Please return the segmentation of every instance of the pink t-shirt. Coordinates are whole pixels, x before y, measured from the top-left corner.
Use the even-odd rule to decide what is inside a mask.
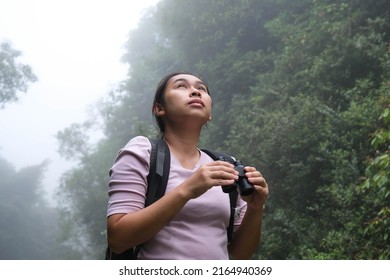
[[[221,186],[215,186],[199,197],[188,201],[181,211],[152,239],[143,244],[138,256],[139,259],[228,259],[227,244],[227,235],[226,228],[228,227],[230,214],[229,195],[221,191]],[[109,196],[107,217],[113,214],[140,211],[144,206],[145,196],[147,188],[147,177],[149,170],[149,162],[151,147],[149,140],[141,135],[130,140],[125,147],[121,149],[115,162],[110,171],[111,177],[108,194]],[[166,192],[170,191],[175,188],[191,175],[202,165],[214,161],[202,151],[200,158],[192,170],[184,168],[172,153],[169,177]],[[237,204],[240,214],[235,220],[235,229],[239,226],[246,209],[246,203],[239,197]]]

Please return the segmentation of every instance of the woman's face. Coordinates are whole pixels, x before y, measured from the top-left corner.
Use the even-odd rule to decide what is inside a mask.
[[[168,82],[164,94],[164,105],[158,105],[154,112],[163,117],[167,121],[171,120],[182,121],[188,119],[201,121],[201,126],[211,119],[211,111],[212,101],[206,85],[198,78],[189,74],[180,74],[172,77]]]

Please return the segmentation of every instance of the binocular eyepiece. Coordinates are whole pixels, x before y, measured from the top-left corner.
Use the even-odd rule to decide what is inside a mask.
[[[234,169],[238,172],[238,178],[232,185],[226,186],[222,186],[222,188],[223,192],[228,193],[229,193],[237,189],[238,189],[240,195],[245,196],[249,195],[254,192],[254,188],[252,184],[248,181],[246,175],[245,177],[244,165],[238,160],[237,160],[232,164],[234,165]],[[227,161],[222,157],[220,157],[220,160],[225,161]]]

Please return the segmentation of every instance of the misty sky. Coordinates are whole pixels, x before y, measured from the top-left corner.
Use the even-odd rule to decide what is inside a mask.
[[[6,40],[11,42],[13,48],[23,52],[20,62],[29,64],[39,81],[31,85],[26,95],[21,93],[19,102],[6,105],[5,109],[0,110],[0,156],[5,158],[18,169],[26,166],[39,164],[46,159],[52,159],[45,176],[45,185],[50,198],[52,189],[57,186],[59,176],[73,164],[62,160],[56,152],[58,147],[55,137],[56,133],[74,123],[80,123],[87,118],[88,107],[104,95],[118,82],[126,77],[127,67],[119,61],[124,51],[123,46],[130,30],[135,28],[140,17],[147,7],[157,4],[158,0],[131,1],[127,0],[81,0],[0,0],[0,42]]]

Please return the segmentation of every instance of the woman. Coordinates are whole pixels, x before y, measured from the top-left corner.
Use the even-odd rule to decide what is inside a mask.
[[[221,187],[230,185],[238,178],[237,173],[231,164],[223,161],[215,161],[199,149],[198,145],[202,127],[211,119],[212,100],[207,87],[201,79],[189,73],[173,73],[162,79],[157,88],[153,106],[153,112],[163,137],[171,151],[171,166],[166,194],[154,204],[144,208],[145,195],[147,188],[146,177],[148,173],[151,144],[147,138],[140,136],[133,138],[120,152],[110,172],[111,174],[107,220],[108,244],[113,252],[120,253],[130,248],[142,243],[141,249],[138,255],[139,259],[229,259],[229,256],[238,259],[247,259],[251,257],[260,241],[263,210],[264,204],[268,196],[268,186],[261,173],[253,167],[245,167],[247,179],[254,185],[255,190],[253,194],[238,199],[237,206],[241,211],[234,224],[235,229],[232,241],[228,245],[226,231],[230,213],[228,194],[222,192]]]

